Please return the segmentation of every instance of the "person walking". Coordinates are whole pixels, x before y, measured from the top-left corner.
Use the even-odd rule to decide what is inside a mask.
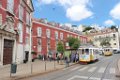
[[[69,61],[68,57],[65,57],[65,61],[66,65],[65,67],[69,67]]]
[[[76,52],[75,58],[75,62],[78,62],[79,60],[79,56]]]

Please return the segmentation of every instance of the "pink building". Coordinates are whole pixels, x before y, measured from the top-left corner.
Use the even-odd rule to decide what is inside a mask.
[[[26,58],[29,58],[30,40],[29,42],[30,38],[30,31],[31,23],[30,25],[31,21],[31,15],[34,10],[33,7],[32,0],[0,0],[0,65],[4,65],[9,64],[13,62],[15,62],[20,63],[24,61],[22,60],[29,60]]]
[[[33,19],[32,24],[32,50],[33,50],[38,53],[37,54],[36,56],[41,55],[47,55],[47,54],[50,50],[54,52],[56,51],[58,41],[61,41],[65,44],[68,42],[66,41],[69,36],[76,37],[74,38],[79,38],[81,41],[81,43],[87,43],[87,37],[84,36],[80,34],[81,33],[77,31],[73,31],[73,30],[68,28],[65,26],[60,26],[59,24],[52,22],[48,22],[44,19]]]

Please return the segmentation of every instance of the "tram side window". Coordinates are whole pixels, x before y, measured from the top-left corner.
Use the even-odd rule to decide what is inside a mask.
[[[82,54],[84,54],[84,50],[82,50]]]
[[[85,52],[88,56],[89,53],[89,49],[86,49]]]

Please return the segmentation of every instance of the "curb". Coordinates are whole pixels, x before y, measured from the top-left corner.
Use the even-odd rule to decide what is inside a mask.
[[[120,59],[118,59],[116,69],[116,77],[120,77],[120,70],[119,65]]]
[[[37,76],[42,75],[43,75],[53,72],[58,71],[65,68],[66,67],[61,67],[63,68],[54,69],[43,72],[39,73],[34,73],[29,75],[18,77],[11,77],[10,80],[18,80],[25,79]],[[71,64],[69,67],[77,64],[76,62],[75,64]]]

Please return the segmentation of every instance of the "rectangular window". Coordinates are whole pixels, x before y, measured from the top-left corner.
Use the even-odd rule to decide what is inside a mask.
[[[2,5],[2,0],[0,0],[0,8]]]
[[[26,22],[29,26],[30,24],[30,15],[27,11],[26,13]]]
[[[50,38],[50,29],[47,29],[46,32],[47,38]]]
[[[41,52],[42,49],[41,44],[41,39],[38,39],[38,52]]]
[[[22,20],[23,20],[23,6],[19,5],[19,19]]]
[[[26,44],[29,44],[29,39],[30,38],[26,37],[26,42],[25,40]]]
[[[117,37],[115,36],[117,35],[113,34],[113,38]]]
[[[37,33],[38,37],[41,37],[42,35],[42,31],[41,27],[38,27],[37,29]]]
[[[14,0],[7,0],[7,10],[12,13],[13,13],[14,9]]]
[[[21,42],[22,44],[23,40],[23,26],[21,22],[20,21],[18,25],[19,37],[19,42]]]
[[[113,44],[116,45],[116,43]]]
[[[55,38],[58,39],[58,31],[55,31]]]
[[[27,25],[26,29],[26,33],[29,34],[30,30],[30,29]]]
[[[0,27],[2,24],[2,14],[0,14]]]
[[[63,40],[63,33],[60,33],[60,39]]]
[[[67,38],[71,37],[69,36],[71,35],[67,34]]]

